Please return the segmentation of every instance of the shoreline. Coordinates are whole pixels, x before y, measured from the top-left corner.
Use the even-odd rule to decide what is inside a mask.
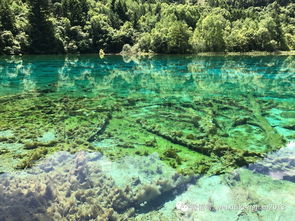
[[[295,55],[295,50],[291,50],[293,51],[277,51],[273,52],[261,51],[241,52],[204,52],[189,54],[174,54],[156,53],[152,53],[146,52],[135,54],[110,53],[105,53],[104,57],[105,56],[110,56],[119,55],[123,57],[133,57],[158,56],[162,56],[160,55],[167,56],[259,56],[280,55],[288,55],[290,56]],[[70,56],[91,55],[97,55],[99,58],[99,53],[78,53],[74,54],[68,53],[64,53],[62,54],[29,54],[9,55],[0,55],[0,59],[2,57],[9,57],[36,56],[53,56],[51,55],[60,56]]]
[[[196,55],[204,56],[211,55],[211,56],[218,55],[230,56],[243,55],[254,56],[271,55],[295,55],[295,51],[277,51],[273,52],[261,51],[252,51],[250,52],[205,52],[197,53]]]

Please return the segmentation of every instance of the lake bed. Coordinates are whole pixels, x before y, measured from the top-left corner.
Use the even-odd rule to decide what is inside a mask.
[[[156,220],[160,217],[164,220],[233,220],[242,219],[258,220],[260,216],[266,220],[274,215],[285,220],[294,213],[295,172],[294,168],[295,112],[295,56],[169,56],[133,57],[107,56],[100,58],[96,55],[64,56],[44,56],[0,57],[0,173],[0,190],[5,190],[0,205],[6,205],[6,217],[11,216],[16,201],[25,202],[17,204],[17,208],[24,208],[24,218],[34,213],[37,219],[70,220]],[[112,197],[95,201],[104,191],[113,192]],[[260,209],[264,205],[279,205],[279,209]],[[26,194],[33,195],[32,199],[38,198],[38,203],[30,203]],[[221,205],[235,206],[239,209],[219,209]],[[249,205],[259,206],[256,210],[249,209]],[[22,192],[21,196],[16,195],[16,191]],[[206,208],[200,211],[201,204]],[[68,184],[60,189],[62,183]],[[39,188],[43,194],[37,194]],[[61,207],[68,208],[65,212]]]

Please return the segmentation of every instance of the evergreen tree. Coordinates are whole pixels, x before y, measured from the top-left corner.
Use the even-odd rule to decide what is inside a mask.
[[[73,27],[78,25],[83,26],[85,25],[88,18],[89,4],[88,6],[87,0],[62,0],[62,8],[64,17],[67,17],[70,21]]]
[[[30,52],[39,54],[42,53],[56,53],[62,51],[62,50],[56,39],[54,35],[54,31],[53,26],[49,19],[50,12],[49,7],[49,0],[29,0],[30,6],[29,20],[30,24],[30,29],[29,33],[31,41],[30,48]]]

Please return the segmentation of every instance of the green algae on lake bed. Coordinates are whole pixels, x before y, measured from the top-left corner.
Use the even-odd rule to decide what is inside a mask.
[[[294,216],[295,182],[294,160],[295,134],[295,56],[156,56],[148,58],[122,58],[118,56],[106,56],[102,59],[95,55],[75,56],[42,56],[0,57],[0,220],[116,220],[238,220],[267,220],[271,217],[278,217],[287,220]],[[284,210],[269,211],[260,208],[270,205],[283,206]],[[246,206],[236,210],[218,210],[219,206]],[[197,205],[208,205],[206,210],[195,210]],[[251,205],[258,209],[249,211]]]
[[[289,181],[294,181],[295,169],[294,158],[295,142],[290,142],[283,148],[273,153],[268,154],[266,158],[246,167],[236,169],[231,173],[219,175],[201,177],[196,175],[186,176],[177,173],[173,168],[161,161],[156,153],[144,156],[127,156],[114,161],[99,153],[89,153],[82,151],[72,154],[65,152],[57,152],[46,158],[39,161],[31,168],[21,172],[0,174],[0,220],[20,220],[24,221],[39,220],[97,220],[101,221],[110,220],[152,221],[165,220],[177,221],[182,220],[198,220],[202,221],[211,220],[269,220],[273,217],[288,220],[295,215],[295,183]]]
[[[1,163],[0,168],[2,172],[29,167],[46,155],[58,151],[76,152],[81,150],[100,151],[114,160],[129,155],[147,155],[157,152],[162,160],[182,173],[219,174],[254,162],[268,152],[281,148],[286,142],[295,138],[294,117],[295,104],[294,99],[295,88],[294,79],[295,62],[294,56],[204,56],[200,57],[186,56],[156,56],[126,63],[118,56],[110,56],[100,59],[96,56],[60,57],[45,56],[29,57],[5,57],[0,60],[1,73],[0,94],[0,155]]]

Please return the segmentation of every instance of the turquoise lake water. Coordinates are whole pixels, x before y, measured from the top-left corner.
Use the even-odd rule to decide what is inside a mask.
[[[46,55],[40,56],[0,57],[0,220],[186,220],[293,220],[295,208],[295,56],[166,56],[134,57],[86,55],[72,56]]]

